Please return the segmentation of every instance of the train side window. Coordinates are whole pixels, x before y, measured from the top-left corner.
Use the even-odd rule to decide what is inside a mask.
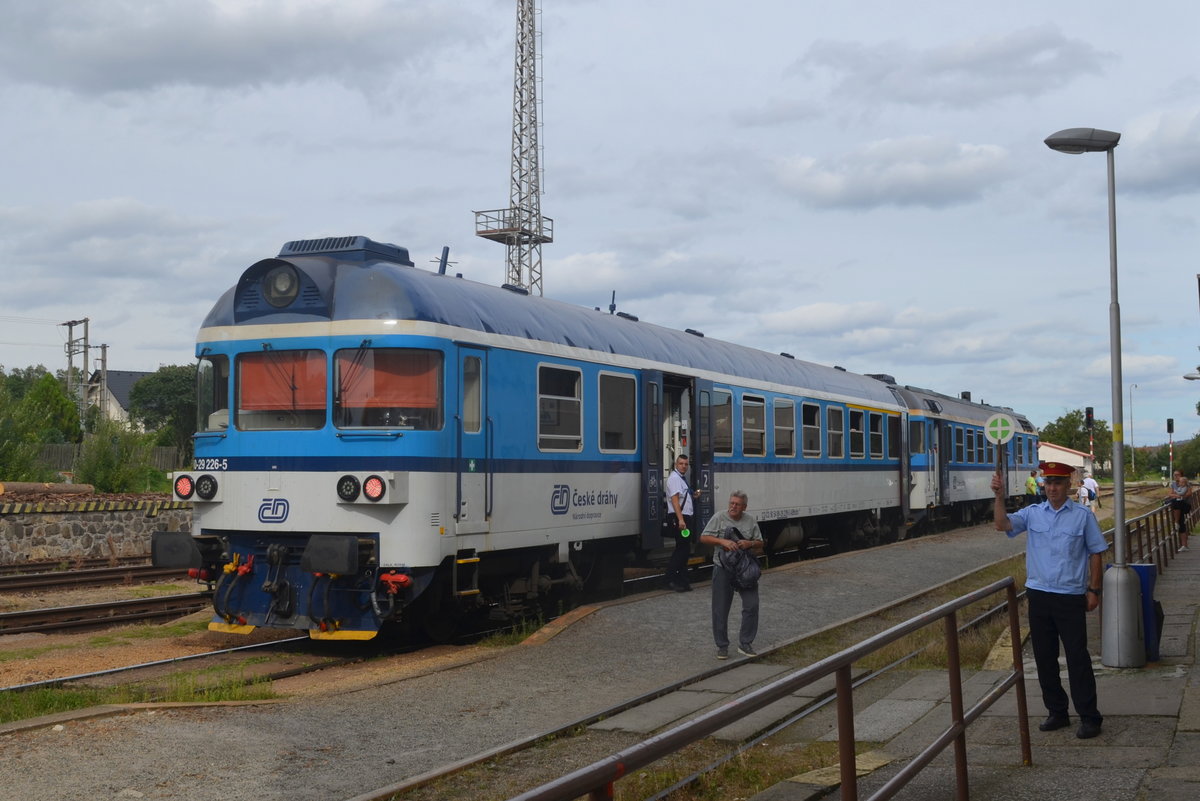
[[[883,417],[881,414],[872,412],[868,416],[870,457],[873,459],[879,459],[883,457],[884,451]]]
[[[826,408],[828,429],[827,433],[828,457],[834,459],[843,459],[845,454],[844,447],[845,434],[844,423],[844,410],[839,407],[830,406]]]
[[[960,463],[965,462],[964,453],[964,432],[962,428],[957,426],[954,428],[955,444],[955,456],[954,461]]]
[[[910,455],[924,454],[927,452],[926,443],[926,425],[924,420],[909,420],[909,451]]]
[[[637,434],[636,419],[636,383],[633,377],[626,375],[606,374],[602,373],[599,377],[599,398],[600,450],[606,452],[624,452],[631,453],[636,450]]]
[[[817,404],[803,403],[801,408],[802,412],[802,440],[803,456],[808,457],[821,457],[821,431],[820,408]]]
[[[577,451],[582,449],[581,371],[572,369],[543,365],[538,367],[538,446],[540,450]]]
[[[894,415],[887,415],[887,434],[888,438],[887,451],[887,455],[889,459],[900,459],[902,422],[898,416]]]
[[[197,390],[197,414],[196,431],[201,432],[227,429],[229,424],[229,361],[226,355],[208,355],[200,359],[197,366],[196,382]]]
[[[235,425],[242,430],[320,429],[324,426],[326,417],[327,363],[325,352],[317,350],[299,350],[287,351],[265,350],[237,355],[236,406]]]
[[[443,423],[442,371],[444,356],[439,350],[361,347],[337,351],[335,358],[335,379],[334,418],[338,427],[395,428],[418,430],[441,430]],[[468,359],[464,359],[464,406],[469,406]],[[479,410],[474,411],[474,429],[467,428],[470,412],[464,407],[464,431],[479,430]],[[478,386],[479,359],[476,363],[475,404],[479,403]]]
[[[796,456],[795,439],[795,409],[793,401],[778,398],[773,401],[774,411],[774,452],[776,457],[792,457]]]
[[[472,356],[463,358],[462,368],[463,396],[463,430],[467,433],[477,433],[481,430],[482,410],[481,371],[481,358]]]
[[[986,463],[985,450],[986,442],[982,431],[978,430],[976,432],[976,462],[982,464]]]
[[[743,456],[764,456],[766,452],[765,421],[765,398],[747,395],[742,396],[742,418]]]
[[[860,410],[851,409],[849,415],[850,441],[850,454],[851,458],[863,458],[865,455],[865,449],[864,412]]]
[[[714,394],[713,413],[714,453],[718,455],[732,456],[733,451],[733,404],[731,392],[716,390]]]

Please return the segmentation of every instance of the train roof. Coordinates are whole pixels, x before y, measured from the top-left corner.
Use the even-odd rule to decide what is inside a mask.
[[[689,370],[702,371],[849,396],[891,406],[898,401],[883,380],[645,322],[629,315],[611,314],[542,297],[415,268],[404,249],[356,236],[289,242],[275,259],[264,259],[246,270],[236,286],[225,293],[206,317],[201,329],[269,322],[292,323],[328,320],[412,320],[644,359]],[[283,263],[291,264],[303,275],[300,298],[286,311],[271,308],[263,301],[259,286],[267,271]]]
[[[1036,433],[1036,429],[1025,415],[1016,412],[1008,407],[1002,407],[948,395],[932,390],[910,386],[903,386],[896,389],[908,403],[910,408],[916,408],[928,412],[933,412],[950,417],[983,421],[995,413],[1004,413],[1015,419],[1026,433]]]

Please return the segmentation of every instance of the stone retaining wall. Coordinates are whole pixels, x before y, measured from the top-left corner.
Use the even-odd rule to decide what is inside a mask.
[[[149,553],[151,532],[158,530],[189,530],[191,525],[191,503],[175,501],[94,501],[35,503],[0,503],[0,564],[88,557],[134,556]]]

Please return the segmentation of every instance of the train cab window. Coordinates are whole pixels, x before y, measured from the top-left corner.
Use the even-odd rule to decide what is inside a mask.
[[[796,456],[795,441],[795,408],[792,400],[776,399],[773,401],[774,415],[774,452],[776,457],[792,457]]]
[[[844,420],[844,410],[839,407],[830,406],[826,408],[828,429],[827,434],[828,458],[841,459],[845,457],[844,444],[845,437]]]
[[[580,370],[542,365],[538,370],[538,446],[540,450],[577,451],[582,450],[581,374]]]
[[[763,398],[747,395],[743,395],[742,400],[742,418],[743,456],[764,456],[766,452],[765,441],[765,402]]]
[[[821,457],[821,431],[820,408],[817,404],[805,403],[801,405],[802,415],[802,440],[803,456],[808,457]]]
[[[864,458],[865,454],[865,437],[864,422],[865,414],[862,410],[851,409],[849,415],[850,443],[850,454],[851,458]]]
[[[899,417],[895,415],[886,415],[887,429],[887,455],[889,459],[897,459],[900,457],[901,445],[901,421]]]
[[[201,432],[226,430],[229,424],[229,358],[223,355],[210,355],[200,359],[197,366],[196,382],[197,392],[197,418],[196,431]]]
[[[236,408],[235,425],[242,430],[318,429],[324,426],[326,417],[327,363],[325,352],[317,350],[299,350],[287,351],[265,350],[241,354],[237,357]]]
[[[927,453],[926,440],[926,423],[922,420],[909,420],[909,451],[910,455],[923,454]]]
[[[714,392],[713,413],[714,451],[717,455],[731,456],[733,452],[733,403],[731,393],[719,390]]]
[[[872,412],[868,415],[870,455],[872,459],[879,459],[883,457],[884,449],[883,417],[881,414]]]
[[[463,432],[468,433],[477,433],[481,430],[482,414],[482,361],[480,357],[469,356],[462,359],[462,380],[463,406],[462,410]]]
[[[630,375],[600,374],[599,379],[599,398],[600,450],[606,452],[632,452],[636,450],[637,434],[636,419],[636,380]]]
[[[443,422],[442,373],[443,355],[440,351],[413,349],[359,347],[337,351],[335,358],[335,419],[337,427],[398,428],[420,430],[440,430]]]
[[[960,427],[954,427],[955,445],[954,461],[958,463],[965,463],[964,444],[964,430]]]

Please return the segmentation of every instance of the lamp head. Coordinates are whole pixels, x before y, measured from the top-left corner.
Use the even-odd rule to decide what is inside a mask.
[[[1115,148],[1119,142],[1121,133],[1091,128],[1072,128],[1056,132],[1044,140],[1046,145],[1056,151],[1073,154],[1089,152],[1102,152],[1109,151]]]

